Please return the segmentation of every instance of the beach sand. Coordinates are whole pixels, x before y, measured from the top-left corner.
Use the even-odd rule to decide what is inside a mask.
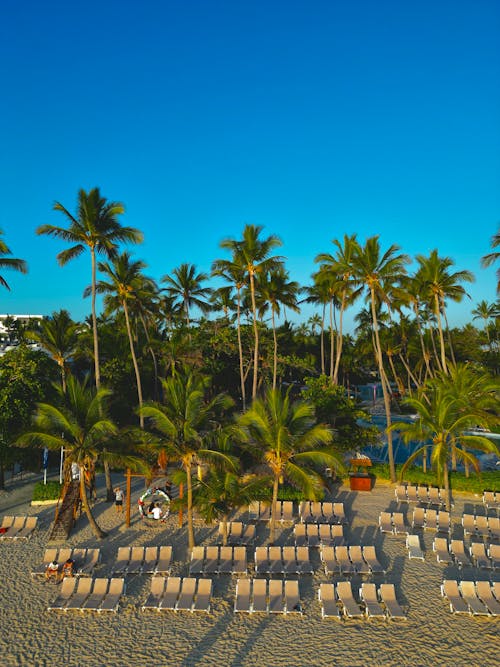
[[[455,567],[438,564],[432,550],[433,532],[424,532],[425,562],[408,559],[404,536],[384,536],[377,530],[379,511],[396,509],[393,486],[378,483],[371,493],[351,493],[345,485],[336,489],[335,500],[344,501],[349,522],[346,533],[350,544],[374,544],[387,575],[374,577],[374,582],[394,582],[399,600],[408,613],[408,621],[400,622],[322,620],[317,591],[320,583],[340,579],[326,576],[320,566],[318,550],[313,550],[314,576],[300,578],[300,590],[305,614],[301,617],[233,614],[236,577],[215,577],[211,614],[141,612],[140,607],[149,592],[150,576],[127,577],[127,590],[117,614],[101,615],[90,612],[49,612],[46,607],[60,589],[55,585],[31,578],[30,570],[42,560],[54,507],[30,507],[32,484],[26,483],[0,494],[0,514],[39,515],[40,527],[29,541],[0,541],[1,606],[0,611],[0,666],[5,667],[24,665],[47,667],[55,665],[76,666],[162,667],[198,665],[224,667],[289,667],[378,665],[383,666],[495,666],[500,664],[500,621],[496,619],[452,615],[439,590],[444,576],[451,578],[500,580],[500,574],[468,567],[460,574]],[[173,544],[174,553],[173,575],[188,575],[186,528],[177,529],[177,516],[170,516],[166,525],[154,526],[139,519],[136,502],[144,486],[136,478],[133,485],[132,526],[124,528],[124,515],[117,515],[113,504],[104,503],[102,485],[95,508],[96,520],[110,534],[103,542],[95,540],[84,516],[79,519],[66,546],[100,547],[103,555],[95,576],[109,576],[119,546]],[[482,505],[479,496],[456,496],[453,517],[453,537],[462,537],[461,513]],[[197,543],[215,543],[217,531],[215,527],[197,526]],[[292,527],[283,528],[279,543],[293,543]],[[266,544],[268,528],[259,526],[257,544]],[[356,588],[361,578],[353,577]]]

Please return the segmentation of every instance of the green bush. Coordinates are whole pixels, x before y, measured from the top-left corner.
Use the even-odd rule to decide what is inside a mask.
[[[450,472],[450,484],[452,491],[461,492],[477,493],[481,494],[485,490],[500,491],[500,472],[496,471],[485,471],[478,475],[471,471],[471,475],[467,478],[463,472]],[[433,486],[438,486],[436,475],[432,470],[425,473],[419,468],[409,468],[405,473],[403,481],[414,484],[425,484]],[[389,468],[388,464],[378,464],[371,467],[371,472],[381,479],[390,479]],[[397,480],[399,481],[401,467],[400,465],[396,467]]]
[[[41,481],[37,482],[34,487],[33,496],[33,501],[52,500],[57,500],[60,496],[62,485],[57,481],[54,480],[48,481],[46,485]]]

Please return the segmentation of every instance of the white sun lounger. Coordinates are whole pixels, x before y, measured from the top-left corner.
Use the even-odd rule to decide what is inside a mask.
[[[28,539],[33,533],[37,526],[38,521],[38,517],[27,517],[23,528],[14,535],[14,539]]]
[[[163,596],[160,601],[159,610],[175,610],[178,597],[180,592],[181,586],[181,577],[168,577],[166,581],[165,591]]]
[[[442,596],[448,600],[451,612],[457,614],[461,613],[470,614],[469,606],[462,597],[459,590],[458,585],[456,580],[444,580],[441,588]]]
[[[386,572],[378,560],[376,553],[375,546],[371,545],[363,546],[363,556],[365,560],[368,564],[371,570],[372,574],[382,574]]]
[[[436,556],[438,562],[448,564],[452,564],[453,560],[452,556],[449,550],[449,546],[447,538],[443,537],[435,537],[433,544],[433,551],[435,552]]]
[[[196,587],[196,578],[185,577],[182,581],[182,585],[179,597],[176,604],[175,609],[177,611],[192,611],[193,606],[194,602],[194,598]]]
[[[339,609],[336,601],[334,589],[334,584],[322,583],[318,591],[318,595],[322,610],[322,618],[333,618],[337,620],[341,618]]]
[[[90,594],[92,588],[93,580],[89,578],[81,578],[77,580],[77,585],[75,593],[67,603],[65,607],[65,611],[72,610],[81,610],[84,603],[87,598]]]
[[[66,606],[71,598],[75,590],[76,584],[78,580],[70,577],[65,577],[61,584],[61,588],[59,593],[55,600],[48,606],[48,611],[57,610],[65,610]]]
[[[365,613],[368,618],[372,618],[385,620],[386,616],[386,612],[379,602],[377,595],[377,590],[375,584],[371,583],[362,583],[359,593],[361,601],[363,604],[365,609]]]
[[[408,550],[408,554],[410,559],[416,559],[425,560],[425,556],[420,544],[419,536],[415,534],[411,535],[407,535],[406,540],[406,545]]]
[[[476,581],[476,590],[478,596],[486,606],[491,614],[494,616],[500,616],[500,602],[494,596],[489,582],[485,581]]]
[[[98,610],[99,613],[106,612],[115,612],[118,610],[119,602],[125,590],[125,582],[124,578],[111,578],[109,584],[109,589],[101,605]]]
[[[492,569],[492,563],[487,554],[486,549],[484,543],[474,542],[470,546],[470,551],[471,557],[476,567],[481,568],[488,569]]]
[[[466,566],[470,566],[471,563],[467,555],[466,555],[464,542],[461,540],[452,539],[450,543],[450,552],[453,556],[457,565],[460,567]]]
[[[243,546],[234,547],[233,554],[233,561],[232,574],[242,574],[247,572],[247,559],[246,548]]]
[[[38,575],[44,575],[48,564],[54,561],[58,562],[57,557],[58,548],[50,548],[45,550],[45,551],[42,563],[35,567],[31,572],[31,576],[34,577]]]
[[[234,611],[236,613],[251,613],[252,609],[251,604],[251,587],[252,579],[238,579],[236,585],[236,593]]]
[[[396,620],[407,620],[407,617],[397,599],[394,584],[384,583],[380,585],[379,590],[380,598],[385,606],[389,619]]]
[[[271,579],[269,582],[269,605],[268,607],[269,613],[284,613],[283,590],[283,580],[275,580]]]
[[[113,573],[118,573],[120,574],[126,572],[129,561],[130,561],[131,547],[119,547],[118,549],[117,558],[113,567]]]
[[[263,579],[253,579],[253,597],[252,612],[268,613],[267,594],[267,580]]]
[[[82,605],[81,609],[98,611],[107,593],[109,582],[109,578],[93,578],[93,585],[89,596]]]
[[[353,596],[352,586],[350,581],[336,583],[337,598],[342,603],[342,611],[345,617],[350,618],[363,618],[363,613]]]
[[[285,614],[294,613],[302,614],[302,607],[300,603],[299,583],[295,580],[285,580],[284,585],[285,606],[284,607]]]
[[[172,546],[169,545],[165,546],[160,546],[158,556],[158,560],[155,571],[156,574],[169,574],[171,570],[172,552]]]
[[[147,574],[152,574],[157,571],[158,555],[159,548],[156,546],[150,546],[144,548],[144,558],[142,566],[142,573]]]
[[[488,615],[489,613],[487,606],[477,597],[474,581],[461,581],[459,585],[460,592],[463,598],[468,605],[472,615]]]
[[[151,589],[149,594],[147,598],[141,608],[143,611],[147,609],[154,609],[159,611],[160,603],[164,593],[166,582],[166,578],[161,576],[153,576],[151,580]]]
[[[212,590],[212,579],[199,579],[198,582],[196,594],[196,598],[192,607],[192,611],[210,612],[210,605]]]

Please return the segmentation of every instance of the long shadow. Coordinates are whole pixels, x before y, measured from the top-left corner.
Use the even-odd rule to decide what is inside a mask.
[[[240,667],[243,658],[251,652],[256,641],[262,634],[266,627],[270,624],[271,620],[267,615],[262,620],[248,637],[245,642],[240,645],[240,650],[228,667]]]
[[[197,645],[189,654],[185,656],[183,660],[180,664],[180,667],[189,667],[193,665],[202,664],[207,654],[211,648],[224,633],[227,627],[231,622],[233,613],[228,611],[219,619],[215,625],[208,630],[206,634],[202,637]]]

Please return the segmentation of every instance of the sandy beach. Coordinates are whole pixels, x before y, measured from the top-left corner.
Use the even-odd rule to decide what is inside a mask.
[[[424,532],[425,562],[408,559],[404,537],[382,535],[377,528],[380,511],[396,509],[393,486],[378,483],[371,493],[351,493],[345,485],[336,489],[335,500],[344,502],[349,523],[345,531],[349,544],[374,544],[387,573],[373,578],[373,582],[394,582],[399,600],[409,615],[407,622],[347,621],[322,620],[317,591],[320,583],[341,579],[326,576],[320,566],[318,550],[312,550],[315,575],[300,578],[300,590],[304,611],[303,617],[275,615],[235,615],[233,611],[236,577],[215,577],[211,614],[141,612],[140,608],[150,588],[150,575],[127,576],[127,589],[117,614],[101,615],[90,612],[48,612],[47,605],[58,593],[58,586],[30,577],[31,569],[42,560],[54,507],[30,507],[32,483],[26,481],[0,494],[0,518],[5,514],[39,516],[40,527],[29,541],[0,541],[1,610],[0,663],[3,667],[25,666],[48,667],[53,665],[154,667],[199,665],[236,667],[345,665],[484,666],[500,665],[500,621],[496,619],[452,615],[439,590],[443,578],[500,580],[500,574],[470,567],[459,573],[457,567],[439,565],[432,550],[433,532]],[[139,519],[136,501],[143,489],[143,483],[134,479],[132,499],[132,526],[124,528],[124,516],[116,514],[114,506],[104,502],[102,485],[94,511],[99,524],[110,533],[108,538],[97,543],[82,515],[65,546],[100,547],[102,556],[95,576],[109,576],[119,546],[172,544],[174,557],[173,575],[188,575],[186,528],[178,529],[176,516],[171,516],[166,524],[156,527]],[[483,505],[479,496],[454,496],[453,537],[462,537],[461,514]],[[216,543],[217,527],[197,526],[197,541],[201,544]],[[292,527],[282,528],[279,544],[293,544]],[[259,526],[257,544],[267,544],[268,527]],[[116,476],[115,481],[123,483],[123,477]],[[361,578],[353,577],[357,588]],[[408,505],[401,505],[406,514]]]

